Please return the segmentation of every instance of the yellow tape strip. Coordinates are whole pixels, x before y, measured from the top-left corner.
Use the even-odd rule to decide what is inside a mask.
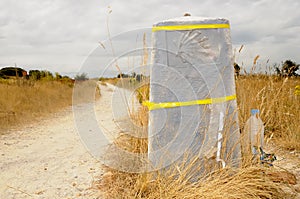
[[[200,105],[204,105],[218,103],[222,103],[227,101],[234,100],[236,99],[236,95],[230,95],[232,96],[228,96],[217,98],[213,98],[198,100],[182,102],[168,102],[158,103],[146,101],[143,102],[143,105],[148,107],[149,110],[153,110],[167,108],[171,108],[185,106]]]
[[[230,25],[228,24],[186,24],[184,25],[179,25],[161,26],[156,26],[152,27],[152,32],[160,31],[177,30],[183,30],[200,29],[215,29],[226,28],[230,28]]]

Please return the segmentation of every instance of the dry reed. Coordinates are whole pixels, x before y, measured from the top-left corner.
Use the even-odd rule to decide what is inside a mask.
[[[0,134],[5,132],[11,128],[21,126],[26,123],[29,123],[38,119],[43,116],[45,116],[50,113],[53,113],[63,108],[71,105],[72,101],[72,86],[69,84],[56,81],[41,81],[19,80],[1,80],[0,85],[0,108],[1,106],[0,115]]]
[[[295,87],[300,84],[300,78],[282,78],[274,76],[258,75],[249,75],[245,76],[240,76],[236,82],[237,88],[237,95],[240,126],[242,130],[246,121],[250,116],[250,110],[254,108],[260,110],[260,115],[265,124],[265,134],[267,139],[270,140],[270,138],[283,148],[290,150],[300,150],[300,109],[299,105],[300,101],[294,94]]]

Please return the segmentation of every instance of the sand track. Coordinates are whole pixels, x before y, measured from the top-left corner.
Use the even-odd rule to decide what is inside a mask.
[[[71,106],[37,123],[27,125],[21,129],[0,136],[0,199],[23,198],[97,198],[101,193],[95,189],[91,189],[94,178],[100,178],[102,174],[101,168],[102,164],[95,158],[91,154],[84,145],[77,131]],[[100,99],[96,102],[95,111],[99,125],[111,133],[108,140],[106,137],[101,144],[104,146],[119,132],[119,128],[116,126],[111,105],[114,88],[111,84],[107,86],[100,85],[101,95]],[[277,155],[278,159],[275,163],[275,166],[279,166],[293,173],[297,178],[299,183],[300,177],[300,154],[296,152],[287,152],[272,146],[268,149]],[[289,187],[285,187],[287,191],[295,194],[295,198],[300,198],[299,188],[299,184]],[[86,105],[82,104],[83,111]]]
[[[37,123],[28,125],[19,130],[8,133],[0,136],[0,198],[6,199],[15,198],[94,198],[98,194],[97,190],[90,189],[93,179],[102,175],[101,163],[91,155],[82,142],[75,125],[72,108],[70,107]],[[113,87],[101,86],[101,97],[96,103],[97,118],[100,118],[101,124],[111,129],[115,128],[110,104]],[[103,141],[107,144],[107,139]]]

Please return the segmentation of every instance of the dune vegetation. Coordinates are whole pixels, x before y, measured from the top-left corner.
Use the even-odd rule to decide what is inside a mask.
[[[40,81],[21,79],[0,79],[0,108],[0,133],[3,133],[14,128],[19,127],[25,124],[31,123],[50,113],[54,113],[63,108],[70,106],[72,103],[72,97],[73,83],[68,81],[57,81],[51,80]]]
[[[163,173],[159,171],[143,173],[129,173],[106,167],[102,180],[95,182],[95,187],[99,188],[106,194],[107,198],[241,198],[245,199],[249,198],[293,198],[293,193],[285,191],[283,187],[290,186],[287,179],[296,177],[294,175],[277,167],[262,166],[260,163],[253,163],[251,157],[245,155],[241,168],[236,168],[226,167],[225,169],[219,168],[214,168],[209,170],[201,175],[198,181],[194,182],[187,180],[187,176],[190,172],[189,168],[194,168],[192,164],[181,168],[179,165],[173,167]],[[289,151],[300,151],[300,106],[300,97],[296,92],[297,86],[300,85],[300,78],[294,77],[283,77],[272,75],[241,75],[236,78],[237,97],[238,105],[239,125],[242,133],[246,120],[249,118],[251,109],[255,108],[261,111],[260,115],[265,125],[265,143],[270,143]],[[139,153],[147,153],[147,139],[140,139],[122,135],[115,142],[116,145],[130,152]],[[141,108],[138,112],[130,117],[146,127],[148,123],[148,110],[145,108]],[[149,89],[145,86],[137,91],[137,95],[140,101],[147,100]],[[111,156],[119,164],[129,165],[134,163],[127,159],[119,156]],[[278,179],[282,172],[286,175],[286,179]]]

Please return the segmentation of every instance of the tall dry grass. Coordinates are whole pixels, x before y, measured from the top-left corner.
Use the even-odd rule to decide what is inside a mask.
[[[224,169],[217,169],[203,173],[198,181],[192,182],[186,178],[189,172],[188,168],[195,168],[194,165],[188,165],[184,167],[176,167],[163,172],[158,171],[145,173],[128,173],[105,167],[105,173],[101,181],[97,182],[96,186],[104,192],[108,198],[241,198],[245,199],[260,198],[293,198],[293,195],[283,191],[282,187],[284,182],[274,178],[279,172],[278,168],[263,167],[258,164],[253,164],[251,157],[246,157],[242,168],[237,169],[228,167]],[[265,124],[265,130],[266,140],[274,142],[287,149],[294,150],[299,150],[300,134],[300,112],[299,108],[300,99],[294,95],[294,90],[295,86],[300,84],[300,79],[286,79],[273,76],[255,75],[249,75],[247,76],[241,76],[236,80],[238,101],[239,124],[242,131],[246,121],[250,116],[250,109],[256,108],[261,110],[261,117]],[[147,153],[147,139],[140,139],[124,135],[117,139],[115,143],[121,148],[128,151],[136,153]],[[147,117],[148,113],[146,109],[141,109],[134,115],[132,115],[132,119],[137,120],[142,125],[147,125]],[[138,99],[147,100],[147,93],[149,89],[142,89],[138,91]],[[117,160],[118,164],[131,165],[130,160],[118,156]]]
[[[105,193],[107,198],[151,198],[155,199],[160,198],[167,199],[171,198],[204,199],[253,199],[270,198],[279,199],[290,198],[291,196],[283,192],[279,183],[274,183],[269,176],[265,168],[251,167],[235,170],[231,168],[220,170],[213,172],[196,182],[192,183],[182,178],[174,178],[183,174],[172,171],[169,175],[162,175],[158,172],[154,173],[134,174],[111,170],[106,174],[101,182],[96,185]]]
[[[56,81],[34,81],[19,79],[20,80],[13,79],[5,80],[1,79],[0,84],[0,134],[3,133],[12,128],[21,126],[27,123],[35,121],[41,117],[48,115],[46,114],[57,112],[58,110],[71,105],[72,103],[72,85],[68,83]]]
[[[236,80],[237,92],[237,97],[239,112],[240,127],[243,129],[245,122],[250,116],[250,109],[255,108],[260,110],[260,115],[265,125],[265,140],[270,142],[270,139],[283,148],[290,150],[300,150],[300,96],[295,96],[294,92],[297,85],[300,85],[300,78],[283,78],[275,76],[257,75],[249,75],[245,76],[241,76]]]

